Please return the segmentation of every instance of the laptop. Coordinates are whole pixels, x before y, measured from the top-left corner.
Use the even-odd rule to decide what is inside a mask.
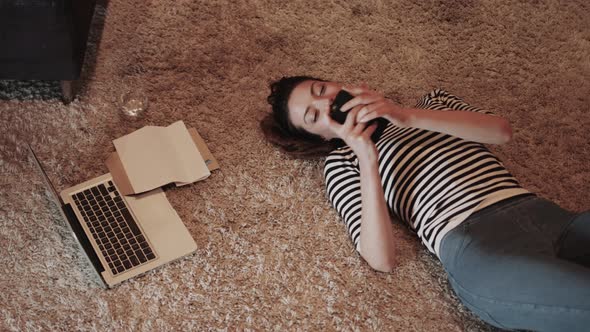
[[[196,244],[186,227],[167,199],[163,190],[159,188],[143,194],[131,196],[121,195],[110,173],[103,175],[66,189],[58,195],[31,146],[27,145],[52,200],[59,210],[62,218],[70,228],[84,255],[92,266],[93,275],[102,287],[109,288],[117,284],[192,253],[196,250]]]

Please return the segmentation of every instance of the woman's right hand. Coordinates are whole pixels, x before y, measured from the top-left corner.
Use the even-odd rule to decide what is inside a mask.
[[[365,105],[358,105],[349,111],[345,121],[342,125],[338,123],[328,116],[327,117],[328,125],[331,130],[351,148],[359,159],[359,162],[373,162],[377,161],[378,154],[374,143],[371,139],[371,135],[373,134],[377,127],[376,123],[367,126],[367,122],[357,122],[357,117],[359,112],[363,107]]]

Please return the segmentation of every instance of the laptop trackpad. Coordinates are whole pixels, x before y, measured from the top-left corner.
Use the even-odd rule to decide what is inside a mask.
[[[154,248],[158,257],[167,261],[175,259],[196,250],[196,244],[177,213],[169,202],[163,190],[159,188],[143,194],[131,196],[125,196],[126,200]]]

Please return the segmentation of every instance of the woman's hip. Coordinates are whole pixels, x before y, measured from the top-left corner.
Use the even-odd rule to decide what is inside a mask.
[[[473,264],[479,265],[485,262],[490,263],[505,256],[528,253],[554,255],[560,236],[576,215],[552,202],[534,195],[525,195],[511,198],[494,204],[476,212],[459,225],[447,233],[441,242],[440,257],[445,268],[453,270],[456,265],[461,266]]]
[[[590,312],[590,268],[557,257],[555,247],[561,235],[576,215],[563,209],[551,202],[535,196],[528,196],[505,200],[479,211],[445,235],[441,244],[440,257],[454,289],[463,303],[485,320],[494,325],[505,328],[537,328],[536,322],[542,322],[545,318],[550,319],[545,324],[564,324],[563,318],[578,323],[587,322]],[[520,317],[536,317],[528,322],[519,321]]]

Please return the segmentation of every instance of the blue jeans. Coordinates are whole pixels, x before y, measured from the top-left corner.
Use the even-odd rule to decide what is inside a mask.
[[[590,211],[579,214],[570,213],[551,202],[533,195],[511,198],[497,203],[473,214],[468,219],[444,236],[440,249],[441,262],[448,274],[450,283],[462,303],[487,323],[503,329],[511,329],[542,331],[590,331]]]

